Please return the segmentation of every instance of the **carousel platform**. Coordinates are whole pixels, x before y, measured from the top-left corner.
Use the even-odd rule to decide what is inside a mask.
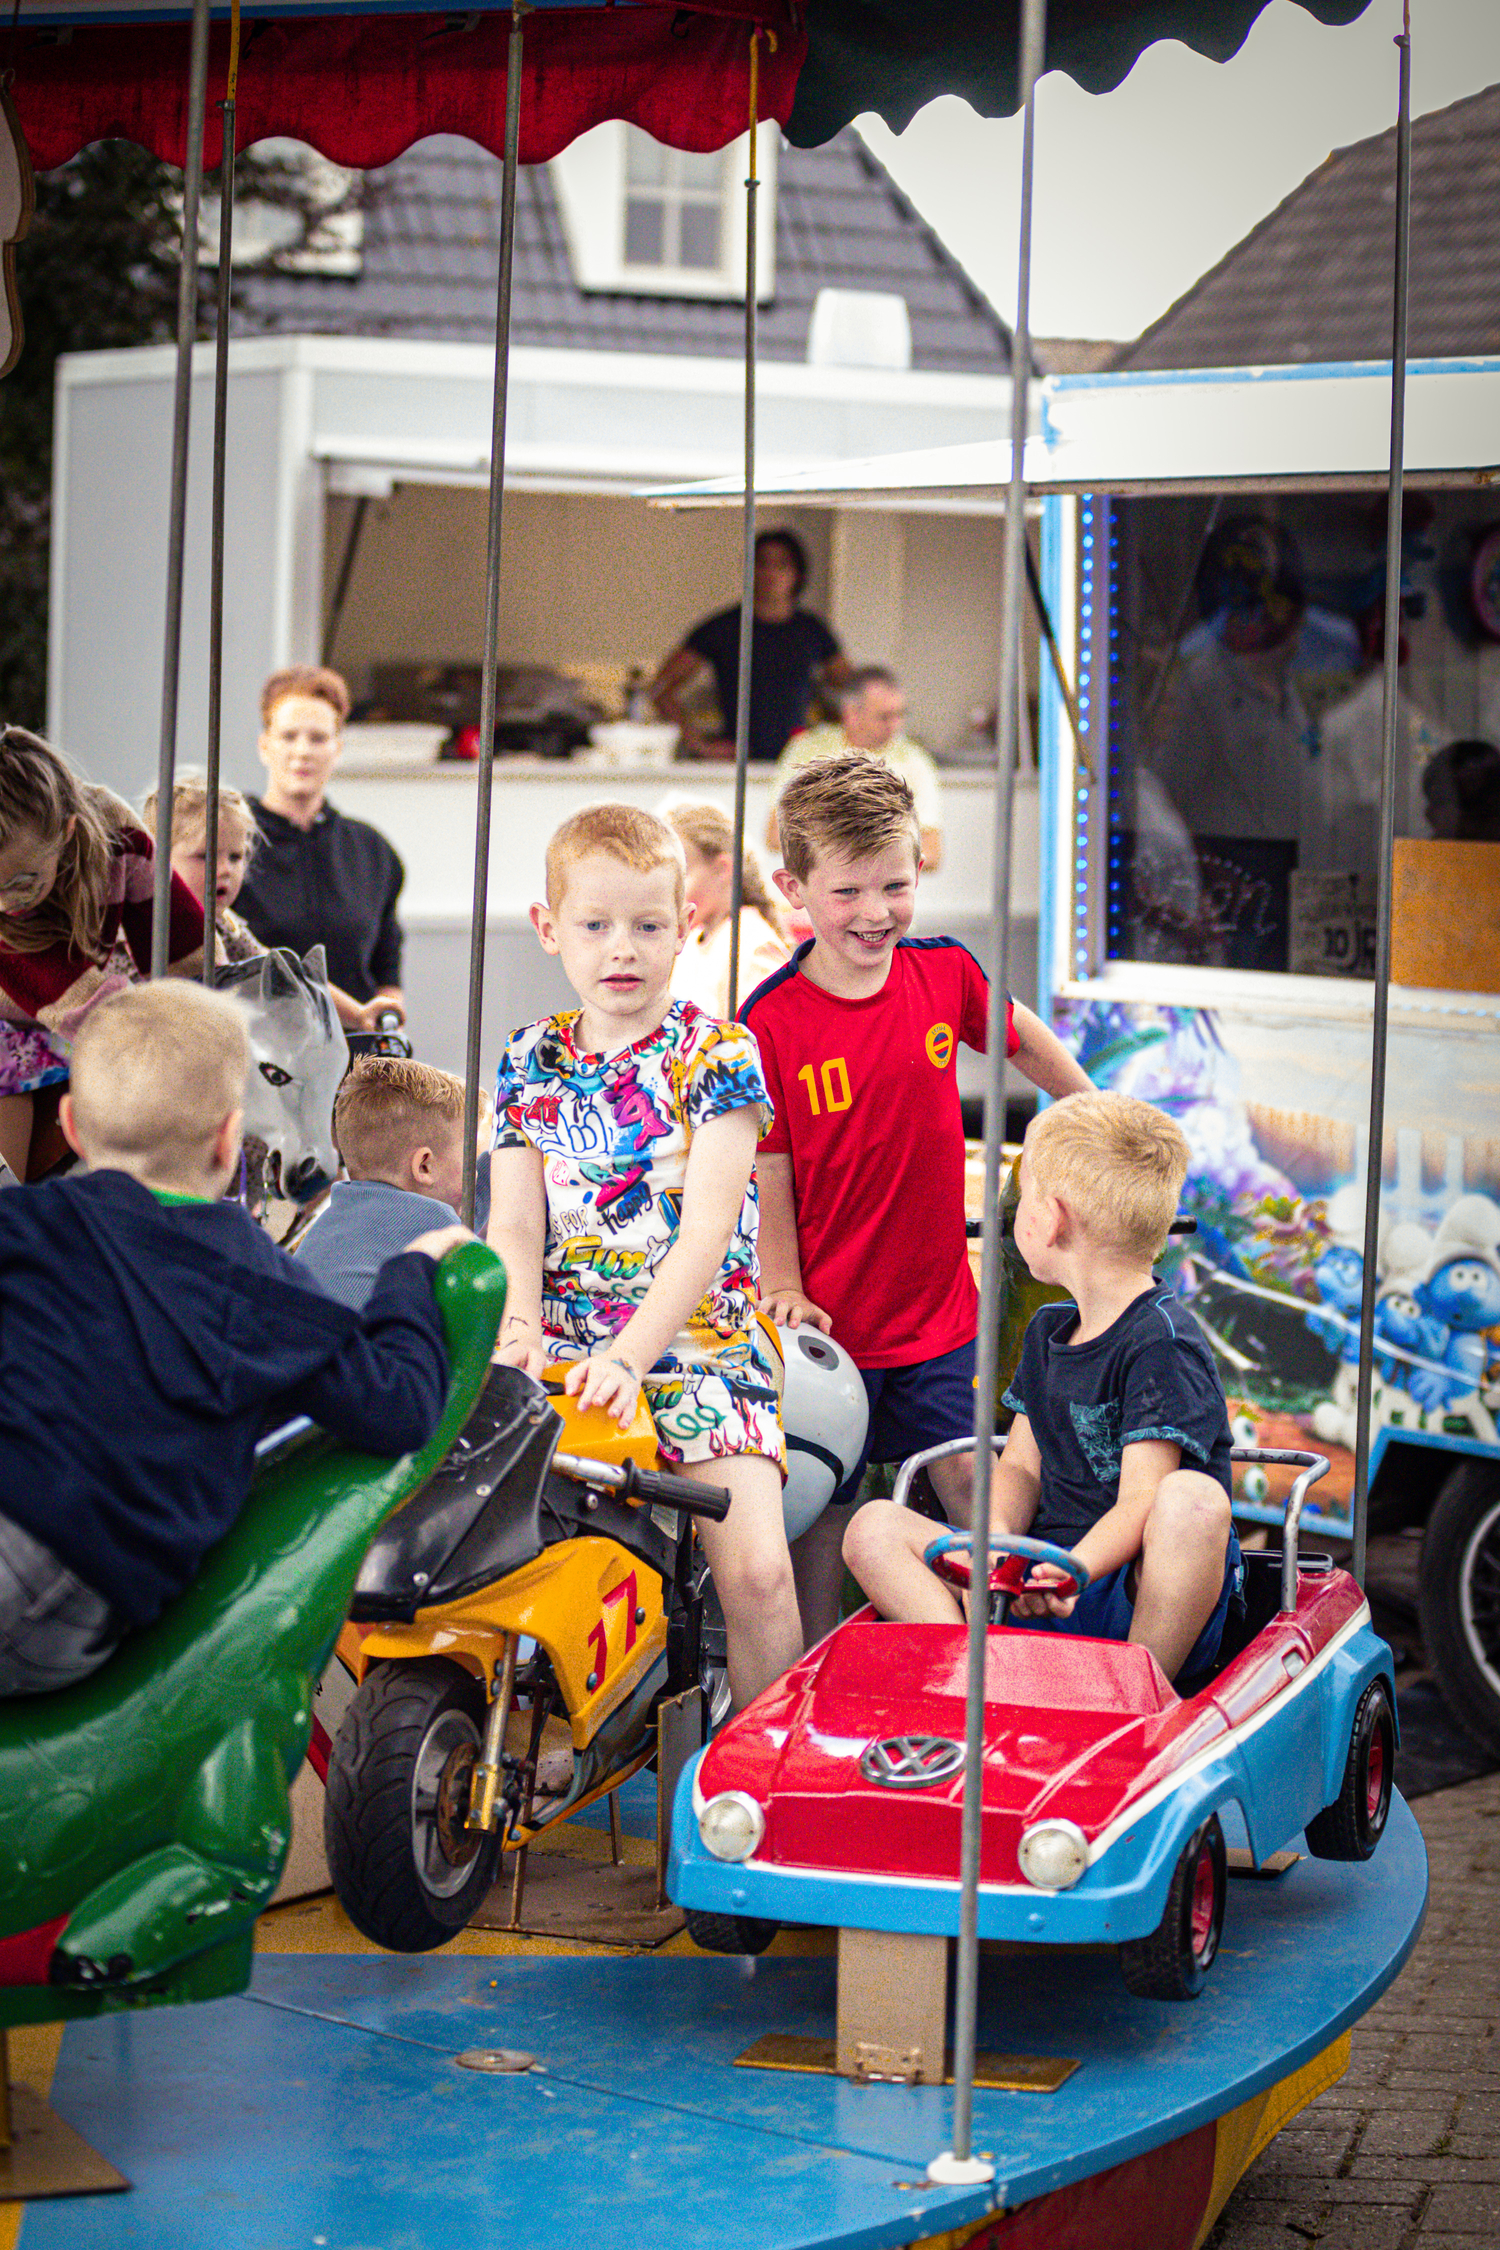
[[[833,2037],[836,1962],[829,1934],[788,1932],[757,1962],[702,1956],[678,1933],[649,1951],[472,1930],[442,1955],[398,1959],[366,1948],[330,1900],[307,1901],[265,1917],[251,1990],[235,2000],[82,2022],[52,2034],[52,2106],[126,2176],[131,2191],[33,2203],[0,2219],[0,2250],[292,2250],[394,2250],[501,2234],[512,2250],[551,2250],[560,2240],[648,2250],[799,2250],[928,2244],[989,2250],[1193,2249],[1258,2149],[1345,2069],[1349,2028],[1394,1980],[1416,1940],[1426,1906],[1427,1860],[1416,1822],[1398,1797],[1379,1851],[1365,1866],[1299,1859],[1277,1878],[1232,1881],[1222,1947],[1203,1997],[1179,2007],[1130,1998],[1111,1950],[986,1949],[978,2043],[1019,2086],[975,2089],[975,2142],[997,2165],[992,2187],[936,2188],[925,2177],[929,2158],[951,2144],[951,2088],[850,2083],[819,2071],[744,2066],[746,2050],[779,2037],[793,2054]],[[648,1852],[644,1784],[623,1821],[625,1868]],[[598,1827],[568,1843],[601,1874],[608,1846]],[[519,2049],[536,2067],[512,2075],[474,2064]],[[38,2077],[38,2048],[28,2058],[12,2040],[18,2076]]]

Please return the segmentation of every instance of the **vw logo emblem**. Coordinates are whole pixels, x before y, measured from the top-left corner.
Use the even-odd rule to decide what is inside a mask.
[[[904,1736],[871,1741],[860,1757],[859,1770],[864,1778],[876,1784],[899,1789],[925,1788],[947,1780],[962,1769],[966,1757],[963,1746],[947,1738],[927,1736]]]

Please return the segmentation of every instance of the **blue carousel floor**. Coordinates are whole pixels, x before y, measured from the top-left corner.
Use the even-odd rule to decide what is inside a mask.
[[[647,2250],[784,2250],[821,2243],[861,2250],[912,2243],[1101,2170],[1222,2114],[1319,2055],[1392,1981],[1415,1943],[1426,1903],[1426,1858],[1416,1823],[1398,1797],[1379,1853],[1363,1867],[1302,1860],[1277,1882],[1232,1882],[1222,1950],[1202,1999],[1180,2007],[1130,1999],[1111,1952],[994,1951],[984,1957],[980,2044],[985,2050],[1078,2057],[1081,2066],[1056,2093],[976,2093],[975,2142],[997,2160],[994,2189],[936,2190],[923,2179],[928,2158],[951,2142],[951,2092],[734,2068],[734,2058],[767,2031],[832,2036],[835,1965],[831,1954],[738,1962],[695,1956],[373,1957],[261,1954],[250,1993],[232,2001],[69,2026],[52,2086],[54,2107],[133,2180],[133,2193],[29,2206],[20,2250],[291,2250],[409,2250],[440,2242],[503,2240],[507,2250],[554,2250],[558,2242]],[[523,2077],[481,2075],[455,2066],[460,2049],[524,2047],[542,2067]]]

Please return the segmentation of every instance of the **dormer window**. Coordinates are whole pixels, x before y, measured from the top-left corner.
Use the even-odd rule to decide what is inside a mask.
[[[612,120],[581,136],[550,163],[576,285],[583,291],[729,300],[742,295],[744,285],[746,137],[715,153],[697,153],[667,148],[636,127]],[[769,122],[759,127],[758,168],[761,183],[757,229],[757,295],[764,302],[774,291],[776,156],[780,134]]]
[[[700,154],[663,147],[637,128],[626,127],[626,148],[623,261],[626,267],[646,267],[660,272],[674,267],[698,274],[719,272],[723,264],[725,169],[722,153]]]

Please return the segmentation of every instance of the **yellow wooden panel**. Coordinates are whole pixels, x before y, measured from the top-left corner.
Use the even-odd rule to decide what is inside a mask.
[[[1402,986],[1478,992],[1500,992],[1500,843],[1399,838],[1394,842],[1391,979]]]

